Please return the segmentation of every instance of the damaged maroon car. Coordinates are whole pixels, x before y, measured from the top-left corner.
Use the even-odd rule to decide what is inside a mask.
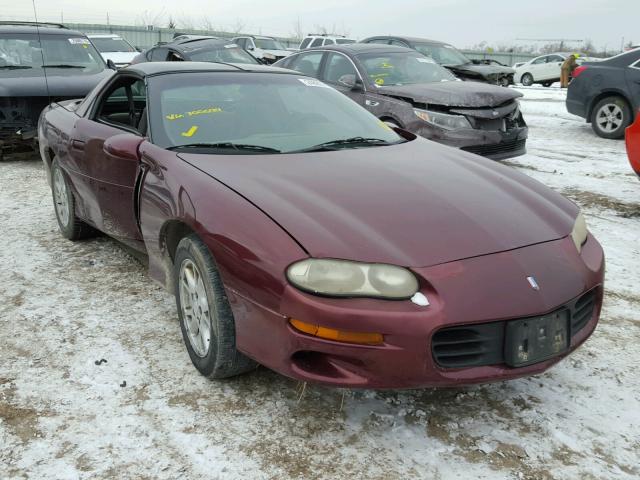
[[[528,130],[517,100],[522,94],[514,90],[478,82],[464,82],[457,80],[453,74],[430,58],[414,50],[398,46],[356,43],[348,45],[335,45],[312,49],[291,55],[276,64],[317,78],[337,89],[392,126],[397,126],[429,139],[494,159],[511,158],[525,153]]]
[[[315,79],[275,67],[177,62],[141,64],[124,68],[93,91],[82,103],[52,104],[40,119],[41,154],[51,181],[54,207],[62,235],[73,240],[102,231],[148,256],[150,276],[174,292],[184,341],[192,362],[201,373],[212,378],[229,377],[255,368],[256,362],[296,379],[346,387],[397,388],[456,385],[502,380],[543,372],[581,345],[593,333],[599,318],[603,291],[604,255],[575,204],[512,168],[393,129],[332,88]]]

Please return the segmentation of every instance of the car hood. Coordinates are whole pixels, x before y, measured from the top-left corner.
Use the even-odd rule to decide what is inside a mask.
[[[325,152],[282,155],[218,156],[179,153],[181,158],[236,191],[268,215],[302,245],[311,256],[347,259],[419,267],[504,251],[561,238],[570,234],[578,209],[573,203],[539,183],[509,167],[420,138],[400,145]]]
[[[136,52],[101,52],[102,57],[106,62],[109,58],[116,64],[129,64],[137,56],[139,52],[135,51]]]
[[[447,68],[454,72],[464,74],[478,74],[484,77],[497,74],[511,74],[516,73],[514,69],[510,67],[497,65],[491,65],[468,63],[469,64],[455,65],[443,65]]]
[[[398,97],[408,98],[414,102],[419,103],[433,104],[457,107],[496,107],[523,95],[516,90],[477,82],[447,81],[445,82],[418,84],[399,86],[386,86],[377,88],[376,91],[381,94]]]
[[[41,70],[17,70],[3,71],[0,75],[0,97],[24,97],[41,96],[77,98],[85,97],[103,78],[113,74],[113,70],[107,69],[97,73],[85,75],[78,75],[78,71],[74,69],[54,69],[47,69],[46,83]]]

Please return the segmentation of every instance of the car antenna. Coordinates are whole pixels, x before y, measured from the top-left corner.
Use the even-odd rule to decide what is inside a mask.
[[[51,102],[51,97],[48,82],[47,74],[47,70],[45,67],[44,50],[43,45],[41,39],[37,14],[35,0],[32,0],[33,9],[34,13],[35,23],[41,55],[42,61],[43,71],[48,100],[48,104],[52,103]]]

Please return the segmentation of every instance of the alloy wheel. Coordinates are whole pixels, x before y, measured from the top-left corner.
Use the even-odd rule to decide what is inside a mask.
[[[623,123],[624,117],[623,111],[617,104],[604,104],[598,111],[596,115],[596,122],[601,131],[608,133],[612,133],[618,130]]]
[[[63,174],[59,168],[54,169],[53,188],[53,192],[55,209],[61,224],[65,226],[69,224],[71,206],[70,204],[70,200]]]
[[[211,314],[209,306],[209,301],[203,280],[202,274],[195,263],[189,259],[185,259],[181,265],[179,279],[180,304],[184,323],[189,341],[192,348],[196,355],[202,358],[208,354],[210,347],[212,334],[211,327]]]

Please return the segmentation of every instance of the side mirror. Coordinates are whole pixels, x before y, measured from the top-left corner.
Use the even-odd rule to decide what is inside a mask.
[[[247,46],[247,48],[245,48],[249,51],[252,51],[256,49],[252,46]]]
[[[114,71],[118,69],[117,68],[115,64],[112,59],[108,59],[106,63],[108,68],[114,70]]]
[[[134,47],[137,52],[142,52],[143,50],[140,46],[136,46]]]
[[[356,78],[354,83],[351,89],[354,92],[364,92],[364,84],[361,78]]]
[[[144,138],[130,133],[125,133],[113,136],[105,140],[103,147],[104,152],[108,155],[114,157],[134,161],[140,161],[139,146],[144,140]]]
[[[352,88],[355,86],[356,80],[356,75],[352,74],[346,74],[339,77],[338,82],[340,85],[348,88]]]

